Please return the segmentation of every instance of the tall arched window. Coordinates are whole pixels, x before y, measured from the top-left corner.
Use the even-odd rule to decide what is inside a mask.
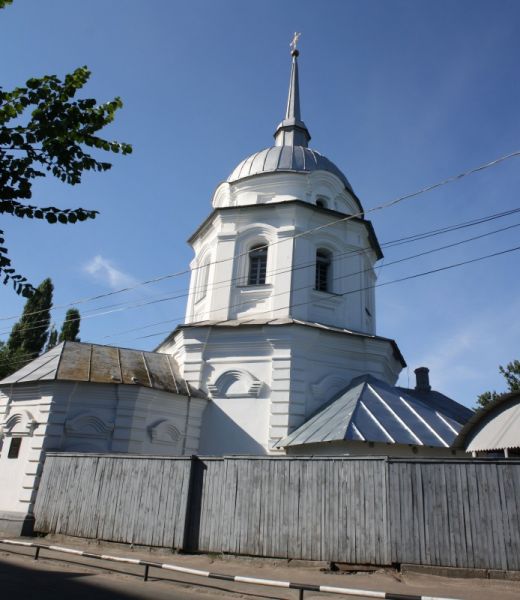
[[[207,292],[210,264],[210,258],[206,257],[199,268],[198,273],[196,279],[195,298],[195,302],[199,301],[205,297]]]
[[[325,249],[318,249],[316,253],[315,289],[319,291],[330,292],[331,290],[331,267],[332,257],[331,252]]]
[[[260,285],[265,284],[266,280],[267,254],[267,248],[266,244],[257,244],[249,252],[249,262],[248,285]]]

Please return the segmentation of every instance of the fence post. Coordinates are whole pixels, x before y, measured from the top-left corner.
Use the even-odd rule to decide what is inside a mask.
[[[191,455],[190,470],[188,491],[186,503],[186,508],[184,532],[182,550],[189,552],[195,552],[198,550],[201,512],[201,505],[205,466],[203,462],[195,455]]]

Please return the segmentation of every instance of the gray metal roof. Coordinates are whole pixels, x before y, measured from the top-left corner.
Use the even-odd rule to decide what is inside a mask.
[[[307,147],[311,137],[306,125],[301,118],[298,69],[298,51],[293,51],[288,97],[285,118],[278,126],[274,134],[275,145],[253,154],[244,160],[236,167],[227,180],[231,183],[255,175],[278,172],[292,172],[305,173],[322,170],[332,173],[338,177],[349,191],[353,193],[352,187],[346,177],[337,166],[324,156]]]
[[[369,375],[365,375],[355,379],[325,407],[321,409],[301,426],[276,445],[284,447],[323,442],[342,441],[360,441],[402,444],[422,446],[449,447],[466,421],[459,422],[436,405],[431,405],[426,398],[420,400],[398,388],[389,385]],[[469,414],[467,418],[471,417],[472,411],[466,409]]]
[[[453,444],[453,448],[464,448],[467,452],[480,451],[487,451],[520,448],[520,391],[499,396],[496,400],[476,412],[463,428]]]
[[[319,323],[306,321],[289,317],[269,319],[252,317],[250,318],[245,318],[222,321],[214,320],[208,320],[178,325],[155,349],[162,347],[167,342],[173,339],[178,331],[183,329],[201,327],[212,327],[227,328],[259,326],[276,326],[297,325],[359,337],[380,340],[391,344],[395,358],[401,363],[403,367],[407,366],[395,340],[389,338],[327,325]]]
[[[427,392],[411,388],[407,388],[397,387],[396,389],[421,401],[426,403],[460,423],[465,423],[474,415],[474,411],[435,390],[431,390]]]
[[[316,151],[307,147],[285,145],[287,146],[273,146],[262,150],[241,161],[226,180],[231,183],[247,177],[264,173],[285,172],[293,172],[306,173],[319,170],[331,172],[338,177],[349,191],[353,192],[351,185],[339,168],[327,158]]]
[[[206,397],[202,392],[193,388],[180,376],[178,366],[172,356],[165,354],[76,342],[63,342],[32,361],[19,370],[0,381],[0,386],[41,381],[49,381],[56,380],[137,385],[189,396]]]

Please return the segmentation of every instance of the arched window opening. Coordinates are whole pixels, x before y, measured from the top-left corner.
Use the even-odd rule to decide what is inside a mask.
[[[330,251],[323,249],[317,249],[316,255],[315,290],[326,292],[331,292],[331,255]]]
[[[249,262],[248,285],[262,285],[266,283],[267,252],[267,248],[265,244],[260,244],[253,247],[249,252]]]
[[[196,279],[195,302],[198,302],[206,296],[208,285],[210,262],[209,258],[204,261],[204,262],[199,269]]]

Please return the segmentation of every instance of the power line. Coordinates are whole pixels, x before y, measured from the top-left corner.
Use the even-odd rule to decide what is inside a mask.
[[[420,189],[416,191],[399,197],[371,208],[330,222],[307,230],[281,240],[276,240],[258,247],[258,249],[270,247],[289,240],[293,240],[340,223],[359,218],[364,218],[365,214],[388,208],[407,200],[454,182],[478,172],[485,170],[512,158],[520,156],[520,150],[497,158],[487,163],[483,164]],[[94,296],[83,298],[70,303],[53,307],[54,310],[77,305],[133,290],[143,286],[160,282],[169,279],[191,273],[202,268],[212,265],[230,261],[248,254],[246,251],[227,258],[214,261],[188,269],[168,274],[143,281],[127,287]],[[0,317],[0,320],[8,320],[17,319],[19,315],[6,317]],[[29,314],[36,314],[41,311],[36,311]]]
[[[520,226],[520,223],[501,228],[488,232],[415,254],[380,265],[373,267],[376,269],[380,269],[460,245],[512,229]],[[124,311],[132,309],[182,298],[188,296],[189,292],[159,299],[135,302],[127,306],[122,306],[101,312],[97,309],[90,314],[84,315],[80,318],[86,319]],[[175,322],[180,320],[184,317],[179,317],[159,322],[152,323],[115,334],[109,334],[101,339],[106,339],[159,324],[170,322]],[[304,268],[315,267],[315,260],[311,262],[303,263],[297,267],[293,267],[283,270],[278,270],[278,274],[290,272]],[[372,267],[334,278],[333,282],[371,271]],[[423,236],[435,234],[445,233],[448,228],[451,232],[461,226],[452,226],[429,232],[418,234]],[[354,253],[361,253],[365,250],[353,250],[338,254],[334,258]],[[43,328],[45,324],[22,328],[22,331],[27,331]],[[211,288],[216,289],[229,286],[228,285],[233,279],[226,282],[217,282],[224,284],[217,286],[216,284]],[[294,289],[293,292],[308,289],[314,287],[311,285],[307,285],[302,287]],[[77,317],[72,319],[65,319],[64,323],[80,320]],[[288,293],[286,292],[272,294],[271,297],[274,297]],[[208,312],[217,312],[227,307],[222,307]],[[412,235],[407,238],[401,238],[410,241],[417,241],[408,238],[413,237]],[[233,306],[240,306],[248,303],[247,301]],[[490,216],[484,219],[490,220]],[[484,218],[478,221],[483,222]],[[401,240],[395,240],[393,243]],[[236,280],[241,278],[233,278]]]
[[[458,262],[453,264],[406,276],[389,281],[348,291],[336,295],[342,297],[353,294],[372,289],[406,281],[422,277],[467,265],[479,262],[487,259],[492,258],[516,251],[520,250],[520,246],[511,248],[482,256],[476,258]],[[130,338],[133,340],[146,339],[170,333],[170,330],[167,330],[133,338]],[[257,320],[259,314],[277,312],[270,309],[263,311],[256,312],[250,319],[241,321],[244,325],[251,321]],[[311,300],[309,301],[302,302],[295,304],[291,304],[282,308],[294,308],[312,303],[316,300]],[[25,363],[30,362],[30,358],[29,360],[21,360],[15,361],[10,364]],[[182,317],[179,319],[172,319],[167,322],[171,322],[182,319]],[[402,260],[407,260],[413,257],[409,257],[396,262],[402,262]],[[214,324],[224,323],[228,320],[218,322]],[[0,361],[0,365],[8,360],[4,361]],[[214,309],[218,311],[223,309]],[[197,325],[194,323],[190,325]]]
[[[515,208],[475,219],[395,239],[381,244],[382,247],[391,247],[414,242],[484,223],[520,212],[520,208]],[[95,308],[89,313],[83,313],[82,317],[85,319],[97,316],[103,316],[128,309],[137,308],[151,304],[174,300],[189,296],[189,292],[179,290],[180,294],[167,296],[151,301],[127,301]],[[269,276],[285,273],[315,265],[315,260],[304,263],[300,263],[290,268],[274,269],[268,272]],[[242,278],[235,277],[228,280],[223,280],[208,286],[193,287],[193,294],[204,288],[213,290],[222,288]],[[367,253],[367,249],[356,249],[333,255],[333,261],[343,256]],[[42,326],[46,325],[46,319],[41,319]],[[44,311],[35,311],[30,314],[36,314]],[[105,310],[115,307],[119,310]],[[6,334],[10,332],[6,330],[0,334]],[[32,329],[41,327],[36,324]],[[382,268],[381,264],[374,268]],[[387,266],[394,263],[386,263]],[[162,322],[171,322],[171,320]]]
[[[354,290],[351,290],[337,295],[344,296],[361,292],[367,290],[385,286],[437,273],[480,261],[520,250],[520,246],[516,246],[508,249],[457,263],[407,276],[386,282]],[[168,330],[134,338],[132,340],[144,339],[172,333]],[[254,321],[258,319],[258,315],[266,313],[277,312],[272,310],[256,312],[250,319],[241,321],[244,325],[250,321]],[[312,303],[314,300],[299,303],[291,306],[291,308]],[[216,322],[215,325],[226,323],[228,319]],[[192,327],[197,323],[191,323]],[[277,316],[272,319],[276,320]],[[289,308],[287,306],[283,308]]]
[[[376,269],[381,269],[424,256],[430,254],[451,248],[501,232],[515,228],[520,226],[520,222],[503,228],[501,228],[462,240],[418,253],[383,264],[373,267]],[[171,319],[149,324],[114,334],[110,334],[102,337],[102,339],[106,339],[165,323],[180,321],[183,317]],[[333,282],[369,272],[373,269],[369,268],[333,278]],[[307,289],[312,289],[314,285],[308,285],[302,287],[293,289],[292,292],[301,291]],[[289,293],[285,291],[269,295],[272,298]],[[219,312],[227,307],[221,307],[213,310],[202,312]],[[249,303],[249,300],[233,305],[233,308]],[[315,267],[315,261],[307,266]],[[295,305],[291,305],[284,308],[291,308]]]

